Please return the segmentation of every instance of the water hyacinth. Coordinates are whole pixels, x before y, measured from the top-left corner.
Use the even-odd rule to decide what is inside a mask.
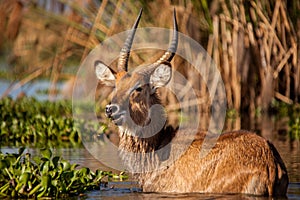
[[[45,143],[49,147],[79,147],[82,145],[80,135],[80,131],[87,131],[96,135],[104,133],[106,130],[106,125],[102,123],[101,127],[98,131],[99,122],[92,122],[85,120],[77,121],[77,123],[81,123],[76,128],[72,113],[72,102],[68,100],[62,100],[53,102],[49,101],[39,101],[34,98],[26,97],[14,100],[11,98],[7,97],[0,100],[0,146],[20,146],[45,147]],[[78,127],[84,128],[79,130]],[[86,108],[82,107],[83,111]]]
[[[64,101],[50,102],[46,101],[42,102],[32,98],[23,98],[16,100],[9,98],[4,98],[0,100],[0,129],[1,145],[18,146],[30,145],[37,146],[40,144],[51,143],[49,146],[67,145],[68,146],[80,146],[81,142],[78,130],[75,129],[74,122],[72,116],[71,101]]]
[[[78,164],[73,164],[57,156],[53,156],[51,149],[45,149],[41,150],[41,156],[32,158],[29,153],[24,153],[25,148],[20,148],[18,154],[4,154],[0,152],[0,197],[19,198],[59,197],[66,197],[79,195],[89,190],[97,190],[106,177],[107,181],[111,179],[122,180],[129,177],[123,172],[119,174],[115,174],[111,172],[96,170],[96,172],[92,172],[89,168],[83,167],[80,168]]]

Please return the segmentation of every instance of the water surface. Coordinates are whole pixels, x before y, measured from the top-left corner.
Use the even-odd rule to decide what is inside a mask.
[[[208,194],[175,194],[153,193],[142,193],[135,180],[130,179],[124,182],[109,182],[108,185],[100,186],[100,190],[92,191],[86,193],[83,199],[110,199],[108,200],[117,199],[251,199],[260,200],[271,199],[266,197],[261,197],[242,195],[230,195]],[[274,129],[269,138],[277,148],[285,163],[288,171],[290,181],[287,196],[288,199],[300,199],[300,148],[299,141],[293,140],[286,134],[274,134]],[[74,163],[77,163],[81,166],[88,167],[95,171],[96,169],[116,171],[104,165],[94,158],[84,147],[80,148],[55,148],[53,153],[60,156]],[[2,152],[17,152],[19,148],[4,147],[0,148]],[[25,151],[34,155],[39,154],[39,149],[29,148]],[[266,135],[268,133],[263,130],[259,132]]]

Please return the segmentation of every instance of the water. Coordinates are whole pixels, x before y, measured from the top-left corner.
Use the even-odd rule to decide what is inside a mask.
[[[17,83],[13,83],[13,85],[12,89],[9,93],[8,96],[13,97],[11,98],[16,99],[21,92],[22,92],[27,96],[33,97],[41,101],[46,100],[48,99],[48,95],[45,91],[49,90],[50,84],[49,80],[35,80],[25,84],[21,86],[21,85]],[[8,88],[11,86],[12,82],[5,79],[0,79],[0,97],[6,90]],[[58,82],[56,86],[58,90],[62,89],[63,85],[63,83],[62,82]],[[63,98],[63,94],[58,94],[56,98],[59,99]]]
[[[130,178],[127,182],[109,182],[107,187],[99,187],[102,189],[95,191],[86,192],[84,199],[92,199],[90,200],[99,199],[151,199],[249,199],[264,200],[270,198],[241,195],[198,194],[175,194],[153,193],[144,193],[140,191],[135,181]],[[261,129],[259,132],[273,142],[281,155],[286,165],[289,175],[290,182],[287,195],[288,199],[300,199],[300,142],[292,139],[285,133],[276,133],[274,129],[275,122],[272,118],[268,120],[270,123],[267,129]],[[95,171],[96,169],[109,170],[116,172],[115,170],[103,165],[97,160],[84,148],[59,148],[54,150],[53,154],[59,155],[73,163],[77,163],[81,166],[89,167],[91,169]],[[1,152],[17,152],[18,148],[2,147]],[[35,155],[39,154],[39,149],[26,149],[27,152]]]
[[[197,194],[170,194],[148,193],[142,193],[137,186],[136,182],[130,179],[129,181],[123,183],[121,182],[110,182],[107,187],[101,187],[101,190],[87,192],[84,198],[87,199],[252,199],[263,200],[269,198],[261,197],[257,197],[241,195],[219,195]],[[288,199],[300,199],[300,178],[299,174],[300,168],[300,150],[299,141],[291,141],[287,135],[279,137],[275,135],[272,141],[277,148],[286,164],[289,173],[290,183],[288,189]],[[54,154],[59,155],[73,163],[77,163],[81,166],[89,167],[93,170],[99,169],[106,170],[114,170],[102,164],[97,160],[93,158],[85,148],[67,148],[63,149],[54,149]],[[2,147],[1,152],[17,152],[18,148]],[[34,155],[40,154],[38,149],[27,149],[26,151]]]

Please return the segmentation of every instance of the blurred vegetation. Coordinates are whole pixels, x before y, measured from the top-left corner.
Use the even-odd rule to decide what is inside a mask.
[[[113,131],[114,127],[108,128],[106,124],[108,124],[104,116],[99,116],[99,120],[93,121],[88,119],[82,119],[74,120],[72,113],[72,103],[70,100],[50,101],[39,101],[34,98],[26,97],[19,98],[15,100],[9,97],[0,99],[0,146],[12,146],[17,147],[24,146],[38,148],[82,147],[82,139],[87,140],[97,140],[102,143],[103,137],[98,138],[104,133],[108,138]],[[84,113],[89,105],[79,105],[75,108],[77,113]]]
[[[40,102],[32,98],[22,98],[15,101],[10,98],[4,98],[0,100],[0,134],[1,140],[0,145],[17,146],[24,146],[24,145],[36,147],[71,146],[75,147],[81,145],[81,140],[79,136],[79,133],[75,128],[72,116],[71,105],[70,101]]]
[[[300,109],[299,105],[291,105],[281,102],[277,101],[273,101],[271,107],[273,113],[275,113],[277,118],[280,119],[284,118],[288,118],[288,129],[287,129],[289,137],[292,141],[295,140],[300,140]]]
[[[170,1],[156,0],[158,1],[86,0],[67,1],[63,0],[31,0],[27,1],[15,0],[8,1],[0,0],[0,7],[1,28],[0,39],[0,51],[8,66],[4,69],[8,71],[0,75],[9,74],[15,83],[22,85],[42,76],[50,78],[49,99],[53,98],[56,94],[56,84],[60,79],[69,80],[66,84],[73,84],[75,73],[81,62],[93,48],[106,38],[116,33],[129,29],[140,8],[144,7],[144,14],[139,27],[148,27],[153,26],[170,28],[170,18],[173,8],[176,8],[180,33],[184,33],[199,42],[207,51],[219,67],[226,87],[228,107],[238,112],[243,111],[248,112],[252,118],[256,115],[257,110],[268,110],[274,100],[290,104],[298,104],[300,95],[300,60],[299,40],[300,36],[300,2],[296,0],[285,1],[281,0],[261,1],[232,0]],[[135,54],[130,62],[140,64],[144,59]],[[201,77],[186,72],[185,76],[192,81]],[[204,96],[208,94],[206,89],[197,85],[200,94]],[[182,59],[175,57],[173,66],[181,66]],[[6,96],[14,88],[12,84],[2,96]],[[1,72],[4,67],[0,67]]]
[[[18,153],[4,154],[0,151],[0,198],[39,198],[43,197],[56,198],[62,198],[81,195],[85,192],[91,190],[99,190],[101,184],[108,180],[114,179],[115,180],[121,180],[129,178],[124,172],[117,174],[106,171],[96,170],[96,172],[92,172],[89,168],[83,167],[79,168],[78,164],[72,164],[62,158],[57,156],[53,156],[50,149],[42,149],[40,156],[32,158],[30,154],[24,152],[25,148],[20,148]]]

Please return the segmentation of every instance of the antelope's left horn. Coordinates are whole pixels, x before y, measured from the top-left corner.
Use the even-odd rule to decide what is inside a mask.
[[[125,71],[129,70],[128,69],[128,61],[132,44],[138,24],[140,20],[142,13],[143,9],[141,9],[137,18],[126,40],[122,49],[121,50],[118,62],[118,72]]]

